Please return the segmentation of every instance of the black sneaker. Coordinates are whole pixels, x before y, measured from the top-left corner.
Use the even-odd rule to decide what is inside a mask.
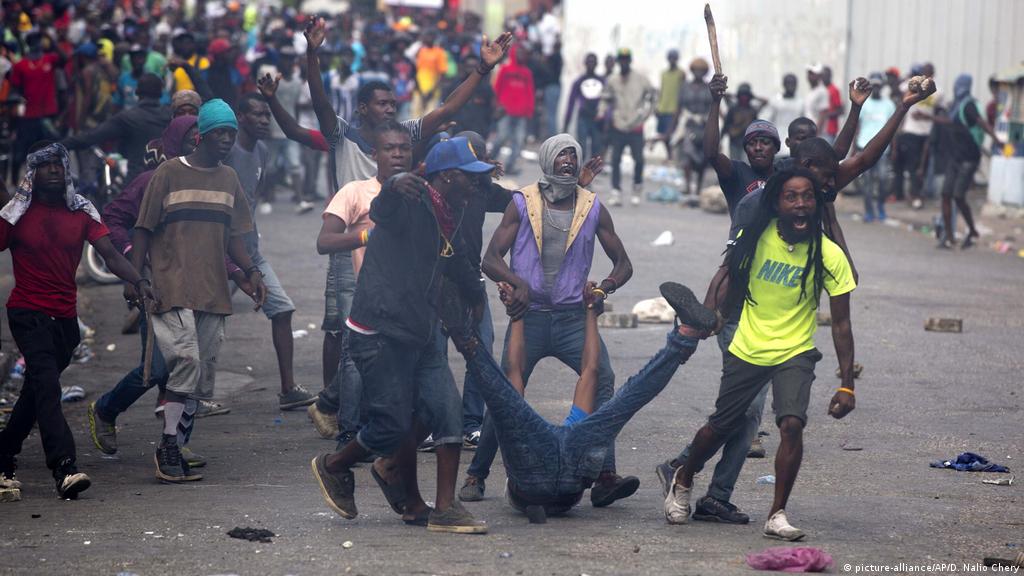
[[[694,520],[732,524],[745,524],[749,523],[749,517],[747,514],[740,512],[736,506],[728,502],[724,502],[709,496],[704,496],[696,502],[695,508],[692,517]]]
[[[175,435],[165,435],[162,436],[161,443],[157,449],[154,458],[156,466],[156,477],[160,480],[164,482],[176,483],[185,482],[187,478],[187,474],[184,467],[188,465],[182,459]]]
[[[634,494],[639,487],[640,482],[638,478],[633,476],[622,477],[614,474],[600,478],[592,487],[590,494],[593,507],[604,507],[613,503],[614,501],[626,498]]]
[[[16,478],[15,474],[17,465],[15,457],[10,455],[0,455],[0,488],[20,489],[21,484]]]
[[[327,455],[321,455],[312,459],[311,466],[314,477],[319,485],[322,496],[330,508],[346,519],[353,519],[357,517],[358,512],[354,498],[354,475],[351,470],[347,470],[341,474],[336,475],[329,472],[326,467],[326,461]]]
[[[664,282],[659,288],[662,295],[673,309],[681,323],[700,332],[709,332],[717,326],[717,318],[713,310],[708,309],[700,302],[689,288],[674,282]]]
[[[68,458],[60,463],[54,473],[54,477],[56,481],[56,487],[59,498],[70,500],[76,500],[79,494],[89,488],[91,484],[91,479],[85,474],[79,472],[73,462]]]

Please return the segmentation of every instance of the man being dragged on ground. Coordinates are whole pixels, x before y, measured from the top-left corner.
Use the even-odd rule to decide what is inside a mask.
[[[680,324],[668,334],[666,346],[653,357],[643,369],[624,384],[613,397],[598,407],[596,401],[601,348],[596,319],[603,309],[603,292],[589,281],[583,291],[586,321],[580,376],[576,386],[571,411],[561,425],[551,424],[530,407],[522,395],[522,367],[526,355],[524,320],[512,320],[506,349],[508,378],[479,340],[471,317],[454,290],[445,290],[440,314],[452,341],[465,358],[467,370],[473,374],[486,403],[490,421],[498,438],[508,479],[506,498],[514,508],[527,514],[531,522],[543,522],[547,514],[562,514],[574,507],[600,476],[613,440],[632,417],[663,390],[678,369],[694,352],[700,339],[707,337],[716,322],[714,313],[700,304],[689,289],[674,283],[664,283],[660,290],[676,312]],[[509,316],[514,314],[510,285],[499,283]]]

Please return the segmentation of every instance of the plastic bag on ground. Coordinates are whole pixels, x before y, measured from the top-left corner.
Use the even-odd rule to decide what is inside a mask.
[[[823,550],[811,547],[775,547],[766,549],[761,552],[747,555],[746,559],[749,566],[756,570],[764,570],[790,572],[822,572],[829,569],[833,563],[832,557]]]

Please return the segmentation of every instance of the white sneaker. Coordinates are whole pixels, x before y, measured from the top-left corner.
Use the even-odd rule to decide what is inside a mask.
[[[803,531],[790,525],[784,510],[779,510],[769,518],[765,524],[763,533],[765,537],[788,541],[795,541],[802,540],[806,535]]]
[[[272,213],[273,209],[272,205],[265,202],[258,205],[258,213],[261,215],[268,215]]]
[[[622,205],[622,195],[621,191],[617,189],[613,189],[611,192],[611,195],[607,203],[608,205],[613,207]]]
[[[302,201],[297,205],[296,210],[296,214],[304,214],[309,212],[313,210],[315,206],[312,202],[306,201]]]
[[[631,205],[635,207],[639,205],[641,201],[639,196],[635,195],[632,195],[631,200],[630,199]]]
[[[631,205],[635,207],[639,205],[641,201],[641,197],[643,192],[643,188],[642,184],[634,184],[632,191]]]
[[[691,513],[690,500],[691,488],[686,488],[679,482],[683,468],[681,465],[673,474],[671,488],[668,495],[665,500],[664,509],[666,519],[669,524],[687,524]]]

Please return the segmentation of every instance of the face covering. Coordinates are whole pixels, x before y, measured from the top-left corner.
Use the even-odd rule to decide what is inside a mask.
[[[27,158],[27,169],[10,202],[0,210],[0,217],[11,225],[15,225],[28,209],[33,199],[33,183],[36,169],[42,165],[57,160],[62,162],[65,174],[65,201],[69,210],[73,211],[82,210],[97,222],[102,222],[100,215],[89,200],[76,193],[71,172],[68,152],[62,144],[54,143],[46,147],[29,154]]]
[[[553,203],[563,200],[574,193],[578,184],[579,176],[579,166],[574,175],[567,175],[557,174],[555,170],[555,160],[559,153],[567,148],[571,148],[575,150],[578,162],[582,159],[582,149],[577,141],[567,134],[558,134],[546,140],[539,149],[539,158],[543,173],[539,180],[539,187],[544,198],[549,202]]]

